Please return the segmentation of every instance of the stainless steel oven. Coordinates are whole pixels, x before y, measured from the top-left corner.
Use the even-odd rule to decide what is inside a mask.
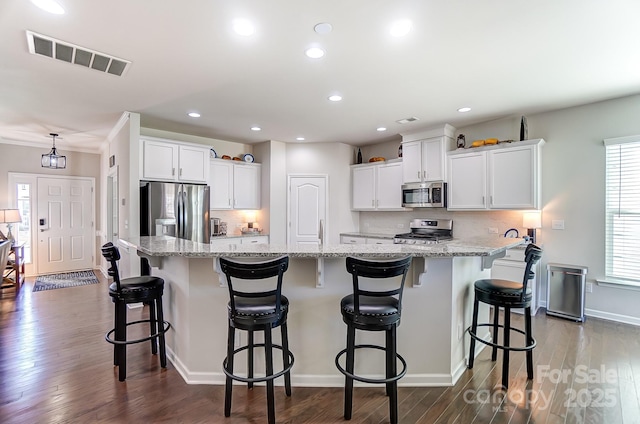
[[[424,183],[410,183],[402,185],[402,206],[410,208],[443,207],[447,207],[447,183],[443,182],[426,182]]]

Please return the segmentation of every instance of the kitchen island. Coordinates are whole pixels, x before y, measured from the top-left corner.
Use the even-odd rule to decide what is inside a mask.
[[[398,329],[398,351],[408,362],[408,372],[398,383],[405,386],[452,386],[466,368],[465,356],[469,342],[463,330],[470,325],[473,296],[473,284],[476,279],[490,277],[491,260],[504,256],[506,250],[523,243],[523,239],[491,238],[453,240],[435,245],[410,246],[404,245],[208,245],[170,237],[142,237],[122,241],[150,261],[153,274],[165,279],[164,307],[165,317],[174,327],[167,335],[167,348],[170,360],[188,383],[223,384],[225,377],[222,368],[226,344],[228,291],[218,271],[216,257],[249,257],[270,258],[287,255],[291,258],[289,269],[284,275],[283,292],[290,300],[288,322],[290,347],[296,359],[292,372],[293,386],[343,386],[344,378],[335,368],[334,357],[346,344],[346,327],[342,321],[339,307],[340,299],[352,291],[351,277],[345,270],[345,257],[350,256],[383,259],[411,255],[414,259],[403,297],[402,323]],[[384,366],[383,353],[363,351],[358,358],[356,370],[359,375],[380,376]],[[357,332],[357,343],[384,344],[383,334]],[[480,312],[480,321],[488,322],[488,307]],[[246,342],[246,334],[239,332],[241,345]],[[240,358],[236,363],[240,367],[247,363]],[[256,363],[260,364],[259,349]],[[490,337],[488,331],[482,337]]]

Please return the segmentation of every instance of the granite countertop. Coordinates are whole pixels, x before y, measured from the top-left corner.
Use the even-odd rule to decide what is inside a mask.
[[[292,257],[311,258],[334,258],[352,256],[380,258],[389,258],[409,255],[420,257],[486,256],[491,256],[499,254],[524,242],[522,239],[487,237],[464,239],[455,239],[434,245],[409,246],[402,244],[389,244],[379,245],[367,244],[301,245],[281,245],[267,244],[235,245],[210,245],[167,236],[146,236],[120,241],[124,244],[146,255],[155,257],[174,256],[180,256],[197,258],[218,257],[274,257],[285,255]]]

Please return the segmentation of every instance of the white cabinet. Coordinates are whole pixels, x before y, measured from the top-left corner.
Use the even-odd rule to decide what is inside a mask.
[[[206,183],[209,171],[209,148],[163,140],[147,139],[142,139],[142,179],[158,181],[168,181],[202,183]]]
[[[402,207],[402,195],[401,191],[402,181],[402,163],[399,159],[379,164],[356,165],[352,166],[352,210],[404,210]]]
[[[448,210],[475,210],[488,209],[505,210],[509,209],[516,210],[538,209],[540,205],[540,165],[541,147],[545,141],[541,139],[518,142],[514,145],[499,145],[471,151],[454,151],[448,153]]]
[[[211,159],[209,168],[210,204],[210,209],[214,210],[233,209],[260,209],[260,190],[261,180],[260,175],[261,165],[257,164],[239,163],[231,161],[219,159]]]
[[[363,236],[353,236],[341,235],[340,242],[342,244],[393,244],[393,239],[391,238],[367,237]]]
[[[340,241],[341,244],[366,244],[366,239],[365,237],[353,236],[348,236],[342,235]]]
[[[445,136],[441,136],[425,140],[406,142],[402,142],[403,150],[403,183],[434,181],[446,181],[446,156],[445,154],[452,142],[452,138]]]
[[[491,270],[491,278],[503,279],[522,283],[526,266],[524,254],[524,249],[508,249],[504,258],[494,260]],[[531,288],[532,292],[531,314],[535,315],[538,308],[538,289],[540,270],[539,262],[533,269],[535,276],[533,279],[529,280],[528,284]],[[523,313],[523,309],[513,309],[514,312]]]
[[[268,236],[245,236],[240,239],[242,244],[250,245],[251,244],[267,244],[269,243]]]

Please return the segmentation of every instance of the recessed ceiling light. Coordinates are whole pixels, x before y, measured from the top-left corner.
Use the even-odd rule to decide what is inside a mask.
[[[314,31],[319,34],[326,34],[331,32],[332,30],[332,25],[328,23],[319,23],[314,26]]]
[[[385,127],[378,127],[376,130],[376,131],[381,132],[385,131],[388,129]]]
[[[237,19],[233,21],[233,29],[238,35],[247,36],[253,35],[255,32],[255,28],[251,22],[245,19]]]
[[[306,139],[303,137],[297,137],[296,140],[299,141],[303,141]]]
[[[61,5],[56,2],[57,1],[51,0],[31,0],[32,3],[41,9],[53,14],[64,14],[65,12]]]
[[[197,118],[201,117],[201,114],[196,112],[191,112],[187,114],[189,115],[188,116],[192,117],[193,118]]]
[[[257,126],[254,126],[250,128],[252,129],[250,130],[255,131],[261,131],[261,127]]]
[[[332,95],[328,97],[328,101],[329,100],[333,102],[338,102],[342,100],[342,96],[338,95]]]
[[[404,36],[409,33],[412,27],[411,21],[407,20],[401,20],[394,22],[391,26],[390,30],[390,34],[395,37],[400,37]]]
[[[463,113],[471,111],[471,108],[469,107],[463,107],[458,109],[458,112]]]
[[[306,57],[307,56],[314,59],[320,58],[324,56],[325,52],[324,50],[318,47],[312,47],[305,50]]]

